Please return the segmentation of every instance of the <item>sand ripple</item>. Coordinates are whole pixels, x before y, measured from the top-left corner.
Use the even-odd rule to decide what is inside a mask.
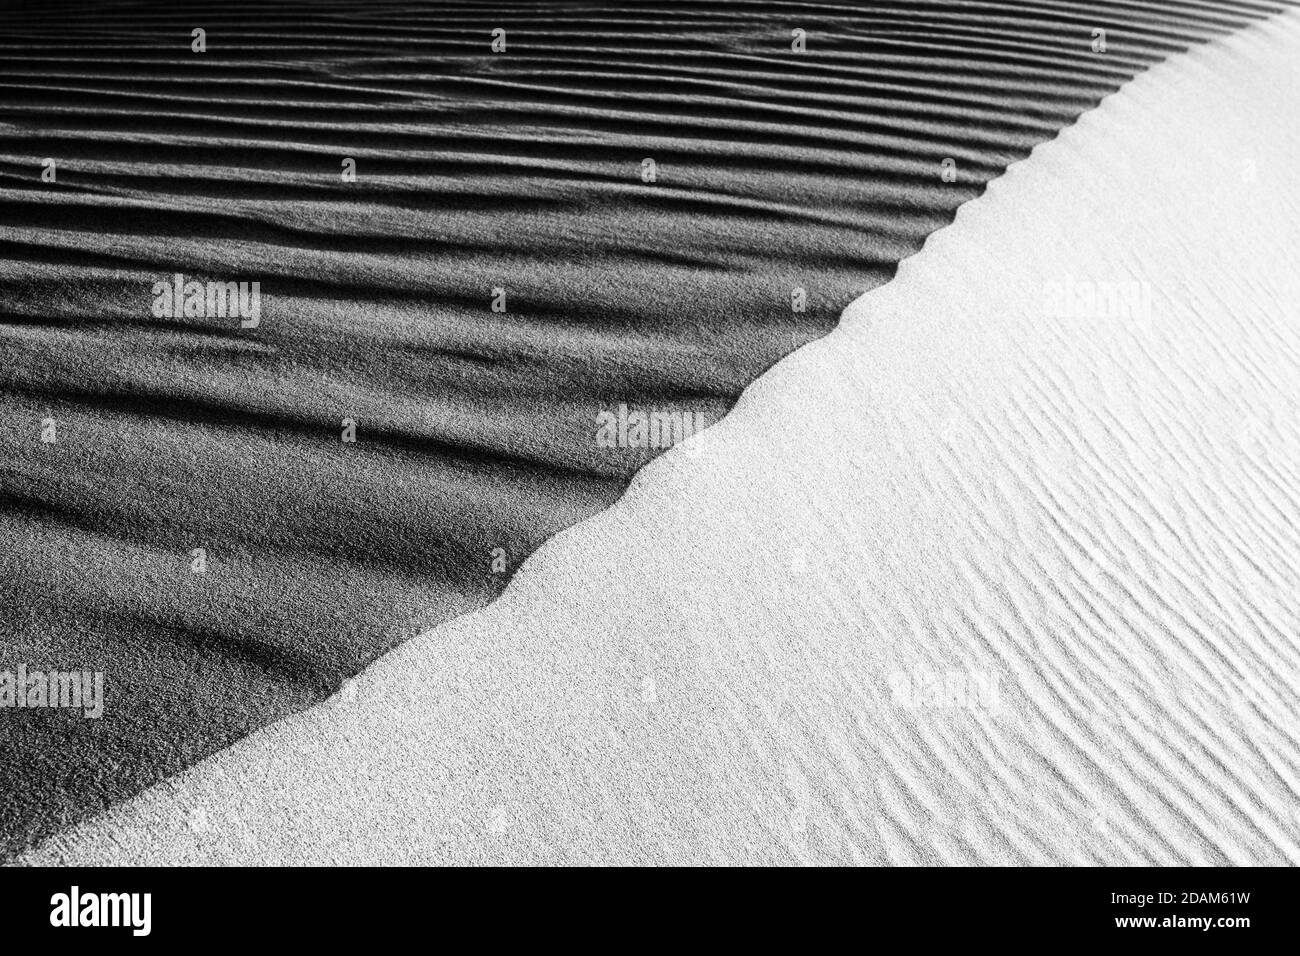
[[[647,454],[594,445],[594,411],[622,403],[723,414],[747,385],[793,347],[829,332],[848,300],[889,280],[898,264],[1007,166],[1152,62],[1276,9],[1264,2],[873,4],[868,11],[827,4],[644,4],[620,11],[540,4],[506,9],[314,2],[305,5],[225,4],[215,11],[182,5],[74,4],[8,12],[0,50],[0,329],[5,460],[0,472],[1,665],[84,667],[108,672],[109,714],[98,724],[33,712],[2,716],[0,849],[15,850],[325,696],[398,641],[499,595],[509,575],[491,571],[496,547],[513,569],[547,538],[615,502]],[[158,319],[149,313],[151,283],[170,274],[262,282],[264,315],[255,333],[214,318]],[[360,423],[357,445],[338,441],[343,417]],[[190,573],[190,549],[208,549],[208,573]],[[493,27],[508,29],[507,54],[488,52]],[[39,443],[41,419],[58,421],[58,444]],[[508,288],[508,313],[489,311],[492,288]],[[192,27],[206,28],[208,53],[189,52]],[[790,52],[793,27],[808,30],[808,53]],[[1089,49],[1095,26],[1109,31],[1105,56]],[[808,311],[790,312],[794,286],[809,291]],[[356,159],[360,180],[341,182],[341,158]],[[57,184],[39,180],[44,157],[58,161]],[[657,182],[640,181],[643,158],[657,161]],[[956,161],[956,183],[939,179],[943,158]]]

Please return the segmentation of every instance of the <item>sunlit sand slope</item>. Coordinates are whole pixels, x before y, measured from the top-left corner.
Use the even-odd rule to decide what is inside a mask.
[[[0,537],[0,667],[103,670],[108,698],[101,721],[38,710],[0,714],[0,852],[15,850],[331,693],[401,639],[489,602],[541,541],[614,502],[653,449],[598,445],[594,415],[621,405],[720,418],[747,384],[795,346],[830,331],[847,302],[881,282],[993,176],[1148,64],[1277,9],[1269,3],[804,4],[470,5],[312,1],[303,3],[40,3],[7,8],[0,45]],[[155,315],[153,284],[179,274],[193,282],[260,282],[260,324],[246,328],[229,315]]]
[[[1015,167],[901,267],[897,280],[853,303],[837,331],[791,356],[749,388],[727,421],[643,469],[619,505],[542,546],[497,603],[402,645],[324,705],[265,729],[192,770],[39,848],[32,862],[703,861],[958,863],[1299,863],[1300,455],[1297,420],[1300,188],[1292,169],[1300,144],[1300,23],[1290,15],[1154,68]]]

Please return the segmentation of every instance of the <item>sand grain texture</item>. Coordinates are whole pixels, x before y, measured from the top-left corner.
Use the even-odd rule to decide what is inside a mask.
[[[109,701],[102,722],[42,711],[0,714],[0,852],[15,852],[280,718],[312,706],[404,638],[491,601],[510,577],[492,570],[497,548],[512,572],[543,540],[617,501],[646,452],[596,447],[594,412],[621,404],[723,415],[746,385],[799,344],[829,332],[848,301],[892,277],[895,266],[1000,171],[1150,63],[1278,9],[1263,3],[795,4],[465,5],[310,1],[306,3],[19,3],[6,11],[0,68],[0,537],[0,667],[104,670]],[[192,279],[261,282],[262,324],[251,332],[226,319],[152,317],[153,283],[179,272]],[[507,53],[489,52],[492,27],[508,29]],[[809,53],[790,52],[793,26],[808,30]],[[809,311],[791,313],[792,288],[808,290]],[[1094,28],[1109,29],[1106,55],[1090,50]],[[194,26],[207,29],[207,53],[189,49]],[[507,314],[489,310],[494,288],[507,289]],[[339,441],[344,418],[358,422],[357,444]],[[357,160],[358,182],[340,180],[342,158]],[[58,424],[56,445],[39,442],[43,419]],[[190,553],[207,551],[207,573],[191,573]],[[957,182],[939,179],[942,158],[957,162]],[[40,180],[44,158],[57,160],[57,182]],[[658,163],[653,185],[639,177],[645,157]]]
[[[855,301],[835,332],[786,359],[752,385],[725,422],[642,469],[616,507],[557,536],[537,551],[495,604],[404,643],[324,705],[266,728],[210,760],[42,846],[28,862],[450,862],[1299,863],[1300,453],[1297,419],[1300,192],[1291,169],[1300,144],[1300,19],[1289,14],[1152,69],[1014,167],[901,267],[897,280]],[[1045,314],[1043,289],[1065,282],[1145,282],[1153,294],[1150,317]],[[998,707],[899,706],[891,677],[951,671],[999,676]]]

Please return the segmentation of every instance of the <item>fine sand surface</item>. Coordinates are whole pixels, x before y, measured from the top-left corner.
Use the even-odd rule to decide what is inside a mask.
[[[1153,68],[1015,166],[900,268],[897,280],[856,300],[835,332],[786,359],[750,387],[725,422],[644,468],[616,507],[556,537],[535,553],[497,603],[403,644],[322,706],[279,722],[27,856],[30,862],[516,862],[1299,863],[1300,441],[1298,435],[1300,186],[1292,170],[1300,145],[1300,17],[1289,14]],[[1073,315],[1047,314],[1043,291],[1065,283],[1145,283],[1151,309],[1123,317],[1076,302]],[[995,674],[999,693],[942,705],[899,699],[895,679],[929,674]]]
[[[16,850],[326,696],[400,640],[490,601],[540,542],[615,502],[648,452],[597,446],[594,413],[621,405],[723,415],[745,386],[795,346],[829,332],[849,300],[891,278],[896,264],[1006,167],[1152,62],[1278,9],[1249,1],[821,5],[698,2],[604,8],[546,3],[517,8],[313,1],[305,3],[57,3],[7,9],[0,45],[0,447],[0,656],[0,667],[104,670],[107,698],[103,720],[37,710],[0,713],[0,854]],[[244,330],[231,318],[152,316],[153,283],[179,273],[192,280],[261,282],[261,326]],[[507,29],[506,53],[490,52],[495,27]],[[356,159],[358,181],[341,181],[343,158]],[[194,27],[206,29],[206,53],[191,52]],[[807,290],[808,310],[791,312],[793,289]],[[357,443],[341,442],[343,419],[356,421]],[[790,50],[794,28],[806,30],[807,52]],[[495,288],[505,290],[505,313],[490,310]],[[55,159],[56,181],[41,180],[44,159]],[[955,161],[956,182],[939,177],[944,159]],[[644,159],[655,160],[655,182],[642,181]],[[40,441],[48,419],[58,442]]]

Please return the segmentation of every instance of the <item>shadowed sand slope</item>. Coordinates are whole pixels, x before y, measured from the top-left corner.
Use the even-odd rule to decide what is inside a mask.
[[[763,375],[723,423],[644,468],[619,504],[540,547],[497,603],[402,645],[324,705],[280,722],[42,847],[29,862],[495,862],[1294,863],[1299,862],[1300,456],[1294,383],[1300,379],[1299,279],[1290,259],[1300,239],[1300,192],[1291,165],[1300,141],[1300,18],[1289,15],[1153,69],[1011,170],[900,269],[897,280],[852,304],[839,328]],[[1052,292],[1066,281],[1078,292],[1138,282],[1150,306],[1122,312]],[[925,694],[927,675],[942,675],[945,691]]]
[[[324,697],[403,638],[489,601],[540,542],[615,502],[650,450],[598,446],[595,413],[619,405],[723,415],[746,385],[796,345],[826,334],[850,299],[877,286],[988,181],[1151,62],[1276,10],[1265,3],[817,4],[489,5],[311,3],[16,4],[0,41],[0,391],[4,404],[0,474],[0,667],[104,670],[107,698],[102,720],[49,710],[0,711],[0,849],[12,852]],[[191,280],[260,282],[260,324],[246,329],[233,317],[155,315],[153,284],[179,273]],[[205,29],[206,52],[191,51],[193,28]],[[496,27],[506,30],[505,53],[489,48]],[[792,290],[806,291],[807,310],[792,311]],[[794,29],[806,31],[806,52],[791,50]],[[355,422],[356,442],[341,441],[344,419]]]

